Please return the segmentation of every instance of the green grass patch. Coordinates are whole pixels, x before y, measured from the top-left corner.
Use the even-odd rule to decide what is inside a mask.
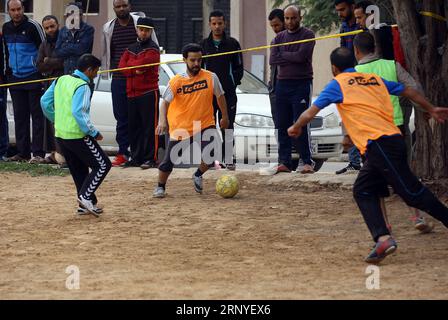
[[[55,165],[40,165],[24,163],[10,162],[0,162],[0,173],[6,172],[9,173],[26,173],[33,177],[44,176],[57,176],[64,177],[70,174],[68,169],[61,169]]]

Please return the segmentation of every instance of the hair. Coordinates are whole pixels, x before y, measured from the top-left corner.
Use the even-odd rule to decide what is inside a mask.
[[[45,21],[54,20],[55,20],[55,21],[58,25],[59,23],[58,18],[53,15],[48,15],[46,16],[42,19],[42,25]]]
[[[355,4],[355,1],[353,0],[335,0],[334,2],[335,6],[340,4],[345,3],[349,5],[351,5]]]
[[[373,35],[368,32],[364,32],[357,35],[356,36],[353,41],[355,41],[353,43],[354,47],[358,48],[359,51],[364,54],[374,53],[375,51],[375,40]]]
[[[182,50],[182,54],[185,59],[188,58],[189,53],[192,52],[196,53],[199,52],[203,53],[203,50],[201,46],[197,44],[193,43],[191,43],[186,45],[185,45]]]
[[[219,10],[215,10],[211,12],[209,16],[209,20],[210,22],[213,17],[220,18],[221,16],[224,20],[224,21],[226,20],[225,16],[223,12]]]
[[[79,8],[81,14],[82,13],[84,12],[82,3],[80,2],[71,2],[67,4],[67,7],[71,6],[75,6]]]
[[[12,0],[8,0],[7,3],[7,10],[9,10],[9,6],[11,1],[14,1]],[[16,0],[20,2],[22,7],[24,7],[24,4],[22,0]]]
[[[95,69],[100,67],[101,65],[101,60],[91,54],[83,54],[79,59],[77,63],[77,69],[83,72],[90,68]]]
[[[280,9],[273,9],[269,15],[268,20],[271,21],[277,18],[281,21],[283,22],[285,21],[284,14],[284,10]]]
[[[113,7],[115,5],[116,1],[119,1],[117,0],[113,0]],[[129,6],[130,4],[131,6],[131,0],[127,0]]]
[[[358,2],[355,6],[355,9],[363,9],[363,12],[366,13],[367,8],[372,5],[374,4],[370,1],[366,0]]]
[[[301,8],[299,6],[291,4],[292,5],[288,5],[284,10],[285,13],[289,8],[295,8],[298,12],[299,16],[301,16]]]
[[[339,69],[341,71],[343,71],[347,69],[352,68],[355,66],[355,60],[352,52],[350,49],[343,47],[339,47],[332,52],[330,58],[332,66],[333,65]]]

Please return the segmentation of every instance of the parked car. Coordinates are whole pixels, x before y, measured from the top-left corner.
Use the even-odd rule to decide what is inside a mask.
[[[273,122],[270,112],[270,101],[267,86],[260,80],[245,70],[242,84],[237,88],[238,106],[235,127],[235,153],[238,161],[243,160],[248,163],[276,161],[278,150]],[[316,170],[319,170],[322,165],[328,158],[339,157],[342,153],[342,136],[341,121],[335,105],[332,105],[319,113],[311,124],[311,146],[313,159],[316,163]],[[98,77],[96,81],[94,94],[92,99],[91,116],[93,122],[105,139],[100,143],[105,150],[112,153],[118,150],[116,139],[116,121],[113,115],[111,91],[111,80]],[[160,76],[159,85],[161,93],[166,90],[169,80],[177,74],[185,72],[186,66],[183,62],[164,64],[160,66]],[[13,113],[11,100],[8,95],[8,112],[10,142],[15,143]],[[181,55],[166,54],[161,57],[163,62],[183,60]]]

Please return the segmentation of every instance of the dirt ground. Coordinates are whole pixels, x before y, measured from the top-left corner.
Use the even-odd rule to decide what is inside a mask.
[[[294,174],[273,178],[251,173],[237,173],[242,185],[239,195],[233,200],[222,200],[214,191],[214,183],[221,172],[212,172],[206,176],[204,196],[194,194],[191,181],[192,170],[177,170],[168,186],[169,198],[155,201],[151,196],[156,180],[157,170],[149,171],[114,169],[98,193],[99,201],[106,207],[103,218],[75,216],[76,203],[71,177],[46,177],[32,178],[24,174],[0,174],[0,299],[281,299],[448,299],[448,232],[437,222],[435,234],[423,235],[414,230],[404,203],[394,198],[389,201],[391,219],[399,245],[398,252],[380,265],[380,290],[367,290],[366,285],[366,265],[363,261],[373,244],[348,187],[320,186],[314,183],[304,183],[299,176]],[[66,285],[66,267],[76,265],[80,272],[80,290],[67,290]]]

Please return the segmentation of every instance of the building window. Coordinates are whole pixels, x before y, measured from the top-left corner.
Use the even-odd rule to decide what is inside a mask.
[[[84,13],[97,15],[99,12],[100,5],[99,4],[99,0],[83,0],[81,1],[84,12]]]

